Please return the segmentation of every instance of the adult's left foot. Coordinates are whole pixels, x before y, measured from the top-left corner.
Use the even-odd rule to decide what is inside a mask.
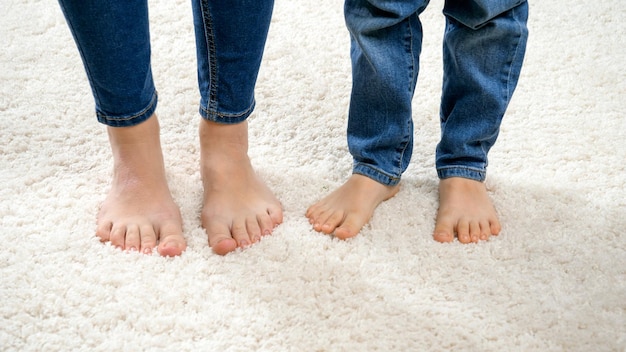
[[[248,149],[248,122],[231,125],[217,123],[202,119],[199,128],[201,151],[201,171],[204,190],[203,207],[201,214],[202,225],[207,233],[209,244],[215,253],[223,255],[233,251],[238,247],[243,248],[259,241],[261,237],[272,233],[273,229],[283,221],[283,207],[270,190],[254,171],[247,153]]]

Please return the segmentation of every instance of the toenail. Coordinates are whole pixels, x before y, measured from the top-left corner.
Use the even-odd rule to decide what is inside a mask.
[[[143,251],[144,254],[150,254],[152,253],[152,249],[150,248],[145,248]]]
[[[243,240],[240,242],[240,246],[242,247],[246,247],[249,246],[249,242],[247,240]]]
[[[174,241],[169,241],[171,242],[166,242],[164,245],[165,248],[179,248],[180,246],[178,242]]]

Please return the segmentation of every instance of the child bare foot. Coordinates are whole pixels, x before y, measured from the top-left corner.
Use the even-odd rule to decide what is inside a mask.
[[[203,206],[201,217],[202,224],[208,235],[209,244],[215,253],[224,255],[240,247],[245,247],[260,240],[262,236],[269,235],[278,224],[282,223],[283,217],[282,206],[262,180],[258,177],[253,169],[247,153],[248,149],[248,127],[247,122],[231,125],[214,123],[203,119],[199,127],[201,150],[201,171],[204,189]]]
[[[360,174],[353,174],[342,186],[312,206],[307,210],[306,215],[315,230],[327,234],[333,234],[342,240],[356,236],[372,216],[377,206],[382,202],[394,196],[399,191],[399,185],[393,186],[386,186]]]
[[[461,243],[477,242],[481,240],[487,240],[491,237],[499,234],[501,226],[494,208],[483,183],[473,180],[456,177],[440,180],[439,189],[439,208],[433,238],[440,242],[450,242],[454,240],[455,233]]]
[[[109,241],[115,246],[130,251],[136,251],[148,254],[156,248],[162,256],[178,256],[186,249],[186,243],[182,235],[182,222],[179,210],[170,193],[166,180],[159,133],[159,125],[156,116],[138,125],[130,127],[107,127],[114,160],[114,168],[112,185],[108,195],[102,205],[98,215],[96,235],[104,242]]]

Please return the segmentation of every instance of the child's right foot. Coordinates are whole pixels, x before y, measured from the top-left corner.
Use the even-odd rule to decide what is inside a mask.
[[[182,234],[182,220],[179,210],[170,193],[166,180],[160,142],[158,119],[154,116],[141,124],[130,127],[108,127],[109,137],[114,159],[114,173],[111,189],[98,214],[96,235],[104,242],[109,241],[115,246],[121,249],[149,254],[156,248],[162,256],[178,256],[186,249],[186,243]]]
[[[353,174],[343,185],[323,199],[312,206],[307,210],[306,215],[315,230],[327,234],[333,234],[342,240],[356,236],[362,228],[371,218],[377,206],[384,201],[394,196],[399,191],[399,185],[393,186],[386,186],[360,174]]]

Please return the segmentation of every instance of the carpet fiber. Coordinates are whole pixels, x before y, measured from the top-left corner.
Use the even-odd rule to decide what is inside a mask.
[[[90,90],[74,43],[56,2],[3,0],[0,6],[0,181],[0,351],[415,351],[624,351],[626,347],[626,108],[626,11],[622,0],[587,2],[532,1],[528,52],[519,85],[490,158],[487,184],[504,226],[500,236],[475,245],[435,243],[431,237],[437,205],[434,149],[439,136],[438,113],[441,79],[442,0],[433,0],[422,17],[425,34],[420,76],[414,104],[415,140],[414,155],[398,195],[379,207],[372,222],[354,240],[340,241],[314,232],[303,215],[307,207],[348,178],[351,166],[345,140],[346,115],[351,81],[348,36],[343,23],[341,0],[277,0],[256,94],[258,105],[250,121],[251,156],[254,166],[284,204],[285,220],[271,235],[249,249],[222,257],[212,253],[199,220],[202,192],[198,167],[197,102],[194,43],[189,0],[151,0],[153,69],[160,96],[159,109],[167,173],[172,192],[182,211],[188,250],[178,259],[125,253],[95,239],[95,214],[109,187],[112,164],[105,128],[96,122]]]

